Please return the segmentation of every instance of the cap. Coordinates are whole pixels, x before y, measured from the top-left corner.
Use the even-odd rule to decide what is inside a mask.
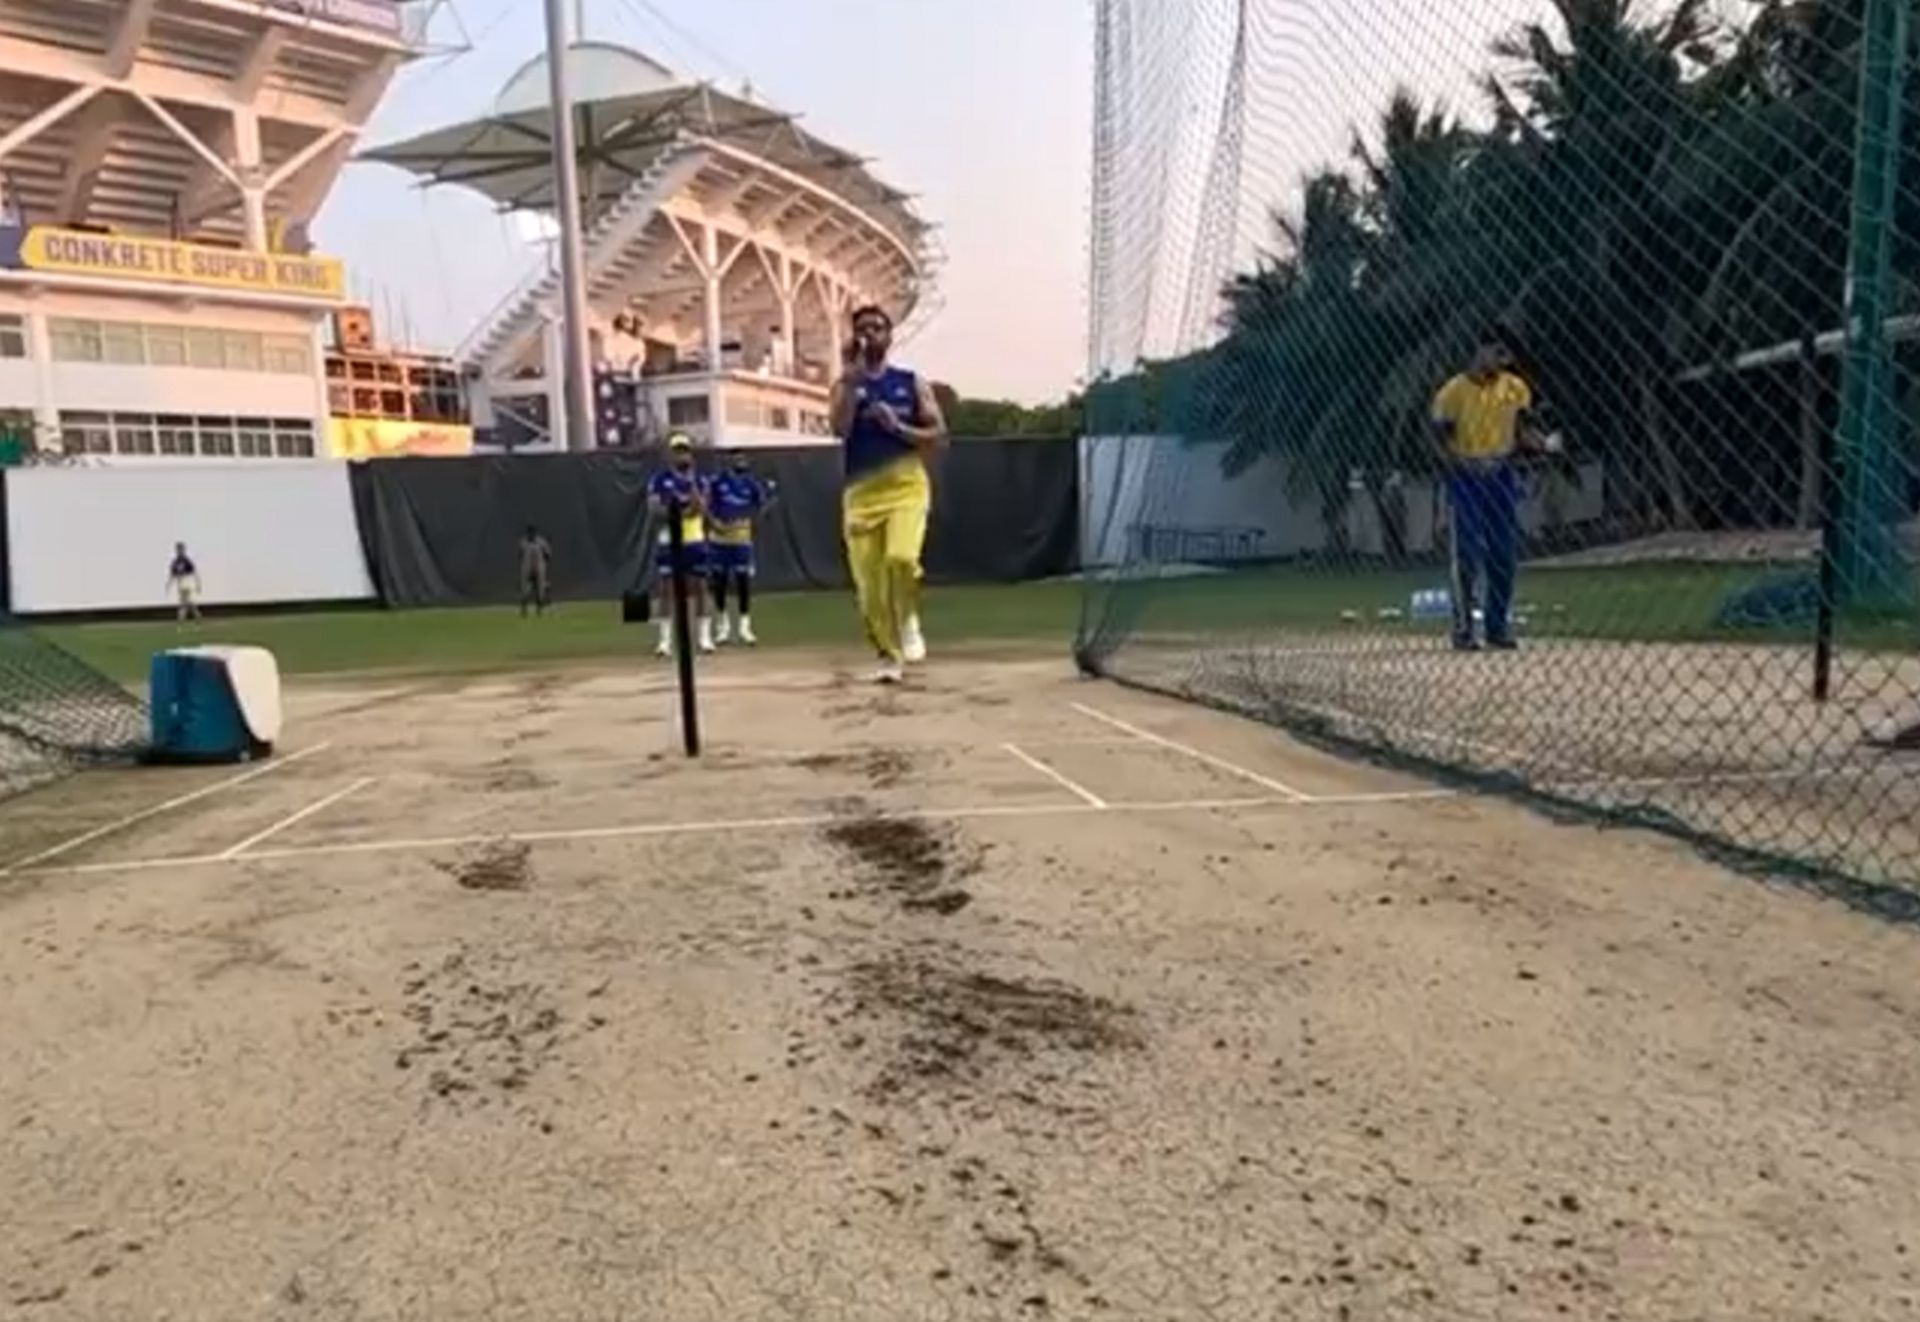
[[[694,448],[692,439],[684,433],[674,433],[669,438],[667,443],[670,450],[690,450]]]

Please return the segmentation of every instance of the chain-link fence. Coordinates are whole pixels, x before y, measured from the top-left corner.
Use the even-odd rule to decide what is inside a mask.
[[[149,735],[146,704],[104,675],[11,618],[0,615],[0,798],[11,797],[80,768],[133,760],[148,747]]]
[[[1752,855],[1870,881],[1920,886],[1920,618],[1915,568],[1920,336],[1920,141],[1910,0],[1098,0],[1092,355],[1083,477],[1088,577],[1079,652],[1090,668],[1418,763],[1690,833]]]

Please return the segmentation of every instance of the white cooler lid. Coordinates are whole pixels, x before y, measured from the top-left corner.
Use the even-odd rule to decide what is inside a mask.
[[[277,662],[272,652],[260,647],[211,645],[170,649],[170,654],[207,658],[217,661],[226,669],[248,730],[256,740],[268,744],[277,743],[283,724],[283,710]]]

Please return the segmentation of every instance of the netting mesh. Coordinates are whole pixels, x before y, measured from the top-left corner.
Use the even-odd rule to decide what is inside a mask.
[[[1407,759],[1689,832],[1764,858],[1879,882],[1920,885],[1920,752],[1920,635],[1915,566],[1920,335],[1920,107],[1914,107],[1912,0],[1098,0],[1091,372],[1083,463],[1088,584],[1078,645],[1088,668]]]
[[[13,620],[0,615],[0,798],[20,793],[77,769],[132,759],[145,749],[148,739],[146,708],[139,700],[97,670]]]

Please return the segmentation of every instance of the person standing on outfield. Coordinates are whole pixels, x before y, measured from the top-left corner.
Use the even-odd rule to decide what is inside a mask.
[[[924,460],[947,440],[945,420],[929,383],[910,370],[889,364],[892,318],[878,306],[856,308],[842,373],[831,393],[831,424],[844,446],[843,532],[860,611],[868,638],[881,658],[875,681],[898,684],[904,677],[904,663],[923,661],[926,651],[918,607],[922,552],[930,513],[931,484]]]
[[[754,574],[754,522],[772,506],[776,492],[772,482],[763,482],[752,470],[747,454],[735,451],[727,468],[710,481],[707,500],[708,564],[714,616],[714,642],[723,646],[735,637],[749,647],[758,643],[751,624],[751,585]],[[730,627],[728,615],[729,589],[733,589],[737,627]]]
[[[696,471],[693,443],[687,435],[676,433],[668,439],[670,466],[654,475],[648,484],[649,505],[656,518],[662,518],[655,557],[655,586],[659,627],[658,656],[672,656],[673,622],[673,573],[683,574],[688,586],[690,610],[695,614],[697,646],[703,654],[714,650],[706,598],[707,552],[705,526],[707,483]],[[663,518],[672,507],[681,511],[682,559],[676,564],[672,557],[670,530]]]
[[[528,525],[519,543],[520,565],[520,614],[524,619],[531,606],[536,614],[544,615],[550,603],[550,564],[553,552],[549,543],[534,525]]]
[[[168,573],[167,590],[176,599],[176,619],[178,624],[202,618],[199,604],[200,582],[196,566],[183,542],[176,542]]]
[[[1531,386],[1513,370],[1511,353],[1497,336],[1488,336],[1476,350],[1468,370],[1446,382],[1433,400],[1431,419],[1444,451],[1452,526],[1452,581],[1453,647],[1467,652],[1480,649],[1473,619],[1477,593],[1484,588],[1484,645],[1497,651],[1516,648],[1511,626],[1511,609],[1520,548],[1519,521],[1522,482],[1514,461],[1517,449],[1534,445],[1528,416],[1533,404]]]

